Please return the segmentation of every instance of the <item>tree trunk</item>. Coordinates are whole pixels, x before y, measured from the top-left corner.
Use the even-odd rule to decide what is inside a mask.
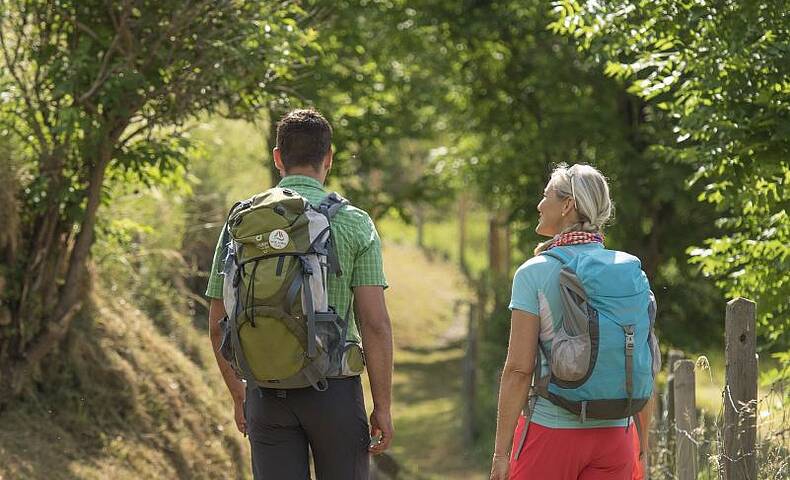
[[[416,238],[417,245],[421,250],[425,250],[424,235],[424,225],[425,221],[424,216],[424,212],[423,207],[417,206],[415,212],[416,226],[416,230],[417,240]]]
[[[124,127],[120,125],[102,140],[90,168],[86,196],[87,202],[79,231],[72,249],[68,240],[69,236],[59,231],[69,226],[58,218],[52,219],[50,209],[41,219],[48,231],[45,235],[39,235],[30,253],[35,269],[28,268],[26,272],[37,270],[46,275],[43,279],[32,279],[31,283],[25,285],[20,304],[13,321],[19,328],[11,331],[11,345],[17,348],[4,350],[3,365],[0,371],[0,405],[4,404],[12,397],[20,394],[43,359],[57,347],[68,331],[72,321],[82,306],[86,295],[84,282],[87,262],[93,242],[98,209],[101,202],[105,172],[113,153],[115,144]],[[65,276],[61,278],[59,265],[66,265]],[[55,300],[53,302],[41,295],[46,292]],[[62,287],[56,287],[62,278]]]
[[[461,192],[459,195],[458,207],[459,211],[459,246],[458,244],[459,252],[459,268],[463,273],[468,275],[468,267],[466,261],[467,226],[467,210],[469,202],[465,192]]]
[[[509,273],[511,259],[510,244],[510,227],[509,227],[506,214],[502,212],[498,212],[489,216],[489,267],[495,279],[506,277]]]

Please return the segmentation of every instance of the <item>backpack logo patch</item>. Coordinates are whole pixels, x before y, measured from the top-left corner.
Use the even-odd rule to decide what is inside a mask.
[[[289,236],[287,232],[280,229],[278,229],[271,232],[269,236],[269,244],[273,249],[280,250],[286,248],[289,242]]]

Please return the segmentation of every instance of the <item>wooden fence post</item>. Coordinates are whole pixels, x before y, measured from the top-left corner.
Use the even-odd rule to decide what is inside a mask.
[[[676,438],[676,477],[680,480],[697,480],[697,451],[694,434],[697,424],[695,398],[695,385],[694,362],[690,360],[680,360],[675,363],[674,372],[674,403]]]
[[[477,307],[474,303],[470,303],[468,315],[467,342],[463,370],[463,390],[462,388],[464,415],[464,440],[467,446],[472,446],[477,436],[476,414],[475,410],[476,394],[476,374],[478,343]]]
[[[757,478],[756,449],[757,388],[758,371],[756,349],[756,303],[743,298],[736,298],[727,303],[725,325],[726,380],[724,396],[725,409],[724,420],[724,471],[726,480],[749,480]]]
[[[685,358],[684,353],[680,350],[672,349],[668,352],[667,359],[667,383],[666,398],[667,422],[671,425],[674,420],[674,369],[676,362]]]

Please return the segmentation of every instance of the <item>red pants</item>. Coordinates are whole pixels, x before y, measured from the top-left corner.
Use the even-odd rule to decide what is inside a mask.
[[[643,478],[638,458],[639,450],[636,428],[632,426],[627,430],[621,427],[578,429],[558,429],[548,428],[531,422],[526,440],[518,460],[515,460],[515,453],[526,419],[522,416],[519,420],[514,436],[513,454],[510,464],[510,480],[635,480]]]

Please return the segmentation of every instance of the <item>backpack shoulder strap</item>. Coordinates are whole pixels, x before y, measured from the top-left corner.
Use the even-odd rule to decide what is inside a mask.
[[[554,258],[560,261],[563,266],[570,262],[576,255],[570,251],[561,247],[554,247],[539,254]]]
[[[316,208],[321,214],[325,216],[330,224],[332,219],[341,208],[345,205],[349,205],[349,201],[336,192],[331,192],[324,197]],[[330,234],[327,240],[327,262],[330,273],[335,273],[338,278],[342,275],[342,270],[340,264],[334,239],[330,230]]]
[[[317,210],[326,216],[329,220],[345,205],[350,205],[349,201],[336,192],[331,192],[322,199],[317,207]]]

